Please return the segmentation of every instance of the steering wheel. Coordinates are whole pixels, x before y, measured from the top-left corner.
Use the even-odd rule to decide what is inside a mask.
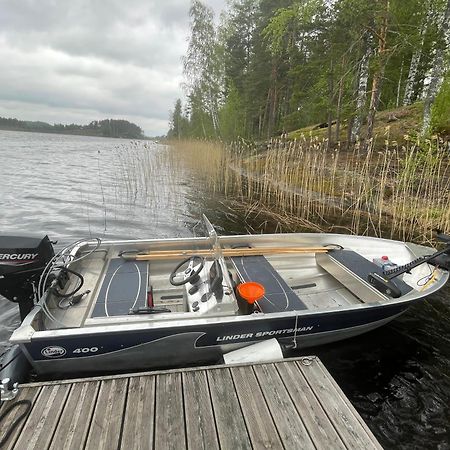
[[[196,279],[204,266],[205,258],[197,255],[193,256],[189,257],[179,263],[174,269],[170,275],[169,281],[172,285],[176,286],[180,286],[185,284]],[[176,278],[182,278],[179,282]],[[197,264],[198,266],[195,270],[194,268]],[[181,269],[180,273],[178,271]],[[186,275],[191,274],[188,276]]]

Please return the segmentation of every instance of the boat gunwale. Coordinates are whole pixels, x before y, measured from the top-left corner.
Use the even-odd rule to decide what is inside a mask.
[[[258,241],[275,240],[285,241],[294,238],[301,238],[305,237],[312,238],[322,238],[335,237],[340,239],[363,240],[380,242],[384,242],[392,244],[399,244],[406,247],[412,243],[398,240],[369,236],[351,235],[335,233],[306,233],[281,233],[234,235],[218,235],[218,240],[223,243],[231,243],[235,240],[254,240]],[[204,242],[211,245],[210,237],[198,236],[196,237],[164,238],[140,239],[106,240],[101,241],[100,247],[105,245],[114,246],[120,246],[128,244],[133,245],[151,243],[151,244],[158,243],[171,245],[182,242],[188,244],[191,242]],[[435,248],[418,244],[414,245],[425,250],[435,250]],[[86,244],[89,246],[94,246],[94,244]],[[329,245],[334,244],[329,242]]]

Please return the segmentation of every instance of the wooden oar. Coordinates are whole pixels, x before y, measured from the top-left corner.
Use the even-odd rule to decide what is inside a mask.
[[[225,257],[261,255],[290,254],[313,253],[326,253],[329,249],[325,247],[258,247],[256,248],[225,248],[221,250],[221,254]],[[121,256],[126,259],[141,261],[149,260],[176,259],[196,255],[206,257],[211,257],[215,255],[214,251],[208,249],[196,250],[191,249],[187,250],[160,250],[149,253],[125,253]]]

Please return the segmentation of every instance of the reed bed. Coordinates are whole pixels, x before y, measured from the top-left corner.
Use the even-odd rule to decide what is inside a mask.
[[[436,138],[422,141],[407,139],[405,145],[387,141],[381,150],[371,145],[367,148],[357,143],[349,150],[345,150],[338,144],[331,150],[327,149],[327,141],[308,137],[293,141],[275,140],[263,147],[239,142],[229,144],[201,141],[181,141],[171,142],[165,155],[174,175],[181,170],[188,170],[201,182],[205,189],[222,195],[240,205],[244,214],[254,214],[258,210],[263,211],[265,215],[289,224],[289,229],[304,227],[325,231],[338,231],[342,228],[351,233],[424,242],[431,241],[433,228],[450,230],[450,175],[449,144]]]
[[[123,144],[114,149],[115,173],[116,182],[114,187],[116,192],[116,200],[126,205],[132,205],[136,204],[152,208],[170,208],[174,198],[183,194],[179,191],[179,179],[187,169],[183,164],[177,164],[177,160],[172,158],[167,147],[144,141],[132,141],[131,143]]]

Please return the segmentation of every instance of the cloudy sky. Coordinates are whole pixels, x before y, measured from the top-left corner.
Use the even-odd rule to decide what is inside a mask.
[[[87,124],[92,120],[108,118],[124,118],[141,126],[147,135],[159,135],[167,133],[169,111],[181,93],[182,69],[181,58],[185,53],[189,31],[189,0],[0,0],[0,116],[17,118],[23,120],[40,120],[52,123],[74,123]],[[204,0],[219,15],[227,0]]]

